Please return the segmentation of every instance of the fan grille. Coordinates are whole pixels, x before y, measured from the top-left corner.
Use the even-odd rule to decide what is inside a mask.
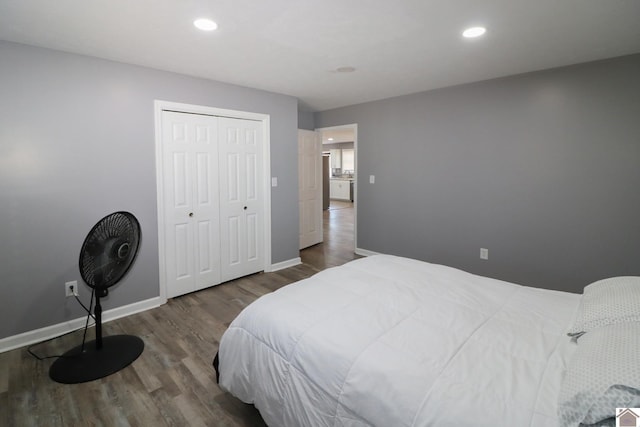
[[[125,275],[131,266],[137,253],[140,241],[140,226],[135,216],[128,212],[121,211],[110,214],[101,219],[91,230],[84,241],[80,254],[79,267],[82,278],[87,285],[95,289],[105,289],[114,285]]]

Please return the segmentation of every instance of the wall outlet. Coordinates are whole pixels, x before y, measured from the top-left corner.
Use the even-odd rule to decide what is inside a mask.
[[[65,295],[66,297],[79,296],[78,289],[78,285],[77,281],[71,281],[65,283]]]
[[[488,249],[484,248],[480,248],[480,258],[486,260],[488,260]]]

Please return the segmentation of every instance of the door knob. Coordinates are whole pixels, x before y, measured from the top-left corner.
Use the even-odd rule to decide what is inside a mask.
[[[243,206],[245,207],[242,209],[247,210],[247,206]]]
[[[190,212],[189,215],[189,217],[193,217],[194,213],[193,215],[193,212]]]

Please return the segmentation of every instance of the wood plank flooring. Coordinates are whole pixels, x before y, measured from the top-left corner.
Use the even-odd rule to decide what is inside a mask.
[[[140,336],[145,342],[145,351],[132,365],[111,376],[84,384],[66,385],[55,383],[47,375],[53,359],[38,361],[23,348],[0,354],[0,426],[192,426],[249,427],[265,425],[257,410],[219,389],[211,363],[223,332],[242,309],[260,296],[298,280],[308,277],[325,268],[342,264],[357,257],[353,251],[353,211],[351,202],[332,202],[331,208],[324,212],[325,242],[301,251],[302,264],[272,273],[259,273],[174,299],[161,307],[104,324],[104,335],[129,334]],[[75,333],[34,347],[33,351],[40,355],[60,354],[81,342],[81,332]],[[93,339],[93,329],[89,333]]]

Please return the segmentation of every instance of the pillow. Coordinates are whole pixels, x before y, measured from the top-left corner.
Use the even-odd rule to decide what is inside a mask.
[[[629,322],[609,325],[594,329],[584,334],[580,339],[575,352],[564,374],[559,395],[558,416],[562,426],[576,426],[580,423],[593,424],[615,416],[617,408],[640,407],[640,322]]]
[[[635,276],[609,278],[592,283],[584,288],[583,295],[579,306],[575,324],[568,334],[572,336],[578,336],[582,333],[601,326],[622,322],[635,321],[640,321],[640,277]]]

